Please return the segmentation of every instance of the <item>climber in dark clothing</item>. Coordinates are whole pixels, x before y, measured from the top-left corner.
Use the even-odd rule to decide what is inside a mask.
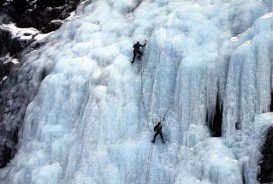
[[[137,43],[134,44],[133,47],[134,48],[133,53],[134,54],[133,59],[131,63],[133,63],[135,59],[135,58],[137,55],[138,53],[138,57],[136,57],[140,60],[141,60],[142,52],[140,51],[140,47],[145,47],[147,42],[145,40],[145,44],[143,45],[140,44],[138,40]]]
[[[161,122],[157,122],[159,123],[154,127],[154,131],[156,132],[154,136],[154,139],[150,142],[155,143],[155,138],[156,140],[157,135],[160,135],[162,143],[165,143],[162,132],[162,127]]]

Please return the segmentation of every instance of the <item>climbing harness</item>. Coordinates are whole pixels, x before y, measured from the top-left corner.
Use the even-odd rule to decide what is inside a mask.
[[[146,176],[146,180],[145,178],[146,184],[150,183],[149,182],[149,176],[151,163],[153,152],[153,144],[151,144],[148,157],[147,169]]]

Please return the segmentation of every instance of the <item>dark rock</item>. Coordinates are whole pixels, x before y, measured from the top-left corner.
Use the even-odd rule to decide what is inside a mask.
[[[8,30],[1,28],[0,29],[0,57],[2,57],[7,54],[9,53],[9,55],[14,56],[18,54],[25,48],[30,44],[36,40],[34,38],[26,39],[22,39],[19,37],[12,37],[12,34]],[[25,34],[32,35],[28,33],[27,33]]]
[[[273,127],[271,127],[270,129],[269,127],[267,134],[265,143],[262,150],[263,157],[261,163],[260,162],[260,167],[261,169],[259,174],[258,179],[261,183],[268,183],[273,182]]]
[[[212,117],[209,117],[209,113],[207,113],[207,117],[206,118],[207,124],[210,130],[212,136],[215,137],[221,137],[222,133],[222,120],[223,116],[222,107],[220,96],[220,94],[218,94],[217,97],[217,101],[215,109],[215,111]]]
[[[14,98],[11,94],[12,88],[17,79],[17,72],[12,72],[13,75],[10,76],[9,79],[1,83],[0,84],[0,105],[1,103],[0,110],[0,155],[0,168],[2,168],[6,166],[14,156],[16,152],[17,148],[18,138],[18,134],[20,125],[21,124],[16,121],[22,121],[24,116],[24,114],[13,111],[14,108],[16,107],[20,109],[20,107],[22,108],[26,107],[26,99],[20,99],[20,100],[16,102]],[[10,117],[12,116],[17,116],[13,113],[18,113],[18,115],[16,119]],[[9,123],[10,124],[4,124],[3,121],[7,121],[8,119]],[[20,92],[19,88],[18,90],[13,92],[20,93]],[[15,107],[12,103],[18,103]]]
[[[2,81],[2,80],[5,75],[5,70],[3,65],[1,63],[0,65],[0,81]]]
[[[264,161],[261,163],[261,167],[262,167],[264,172],[268,172],[273,171],[273,155],[269,155],[267,153],[264,157]]]
[[[12,38],[10,44],[10,49],[9,47],[10,55],[12,56],[20,52],[30,44],[36,40],[34,38],[25,40],[26,39],[21,39],[18,37],[14,37],[16,38]]]
[[[45,31],[52,31],[56,30],[61,27],[62,23],[62,21],[58,20],[60,21],[51,21],[47,26],[42,29]]]
[[[31,33],[24,33],[24,36],[31,36]]]
[[[57,0],[59,1],[53,0],[37,0],[37,5],[41,7],[53,7],[64,6],[65,4],[65,0]]]
[[[3,166],[7,165],[13,156],[12,153],[12,149],[10,147],[6,146],[5,145],[2,149],[2,153],[3,153],[0,158],[0,168],[3,168]]]
[[[36,95],[42,80],[49,74],[52,69],[53,65],[46,65],[44,69],[37,65],[29,66],[31,65],[20,65],[20,67],[15,65],[10,69],[10,73],[7,80],[3,81],[0,85],[0,150],[0,168],[5,167],[15,155],[17,151],[17,146],[20,136],[20,128],[22,125],[27,107]],[[20,59],[22,63],[26,62],[25,61],[24,55]],[[30,47],[31,48],[37,46],[34,42]],[[38,46],[39,46],[45,43],[39,43]],[[24,50],[23,53],[27,51]]]
[[[11,60],[13,58],[7,57],[2,57],[4,58],[0,58],[0,81],[2,80],[4,76],[8,76],[9,75],[11,70],[14,65],[13,61],[12,63]]]
[[[0,24],[8,24],[11,20],[9,16],[3,12],[0,11]]]
[[[29,0],[31,1],[23,0],[13,0],[9,2],[8,0],[4,0],[7,5],[1,8],[3,12],[9,15],[12,19],[12,21],[16,23],[18,27],[33,27],[39,30],[43,33],[47,33],[53,31],[57,29],[61,26],[61,21],[57,23],[52,22],[52,20],[63,20],[67,18],[71,12],[75,10],[80,0],[61,0],[55,1],[57,0]]]
[[[43,41],[37,42],[34,38],[35,36],[28,33],[23,33],[24,39],[19,36],[12,35],[11,32],[2,27],[0,29],[0,81],[4,76],[8,76],[8,79],[0,82],[0,163],[0,169],[6,166],[14,156],[17,150],[17,146],[19,139],[18,135],[23,121],[26,109],[30,101],[32,101],[38,90],[38,86],[36,84],[41,82],[50,72],[50,67],[44,69],[40,71],[39,75],[36,79],[37,81],[29,80],[33,78],[34,72],[29,71],[37,71],[37,69],[32,67],[23,67],[17,68],[12,61],[12,57],[16,57],[20,59],[23,55],[28,53],[44,44]],[[80,0],[0,0],[0,24],[15,23],[17,27],[22,27],[26,28],[33,27],[39,30],[43,33],[47,33],[58,29],[62,24],[62,20],[66,19],[76,8]],[[30,37],[27,39],[24,37]]]
[[[5,70],[5,75],[9,76],[7,75],[9,75],[11,70],[14,65],[15,64],[11,62],[7,62],[3,64],[4,72]]]
[[[11,34],[8,30],[5,30],[0,28],[0,57],[8,53],[9,51],[10,44],[12,35]]]
[[[4,0],[0,0],[0,8],[2,8],[4,3]]]

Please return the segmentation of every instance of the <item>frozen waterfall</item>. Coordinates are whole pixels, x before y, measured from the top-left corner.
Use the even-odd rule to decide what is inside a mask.
[[[273,114],[267,113],[270,109],[272,85],[273,15],[272,11],[273,0],[186,0],[182,1],[144,0],[99,0],[83,2],[78,8],[74,17],[64,23],[60,29],[49,36],[43,46],[26,54],[14,86],[11,90],[13,96],[24,94],[11,102],[11,106],[18,107],[18,100],[27,99],[27,106],[21,106],[16,116],[7,113],[2,123],[11,130],[19,115],[24,117],[19,134],[18,151],[8,166],[0,170],[0,180],[6,184],[144,184],[253,184],[257,183],[258,164],[260,157],[260,147],[266,131],[273,121]],[[154,146],[149,175],[147,176],[147,164],[154,124],[164,117],[163,132],[167,142],[164,146],[158,139]],[[212,137],[209,126],[215,116],[217,97],[222,108],[222,137]],[[148,40],[142,60],[131,64],[132,54],[132,45],[137,41],[143,42]]]

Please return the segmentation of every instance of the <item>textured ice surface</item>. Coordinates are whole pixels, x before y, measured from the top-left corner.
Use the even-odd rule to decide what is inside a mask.
[[[17,89],[25,89],[30,87],[30,100],[20,132],[18,152],[9,165],[0,172],[2,183],[30,184],[58,184],[62,183],[111,184],[145,183],[166,184],[170,183],[183,184],[188,183],[217,184],[239,184],[245,182],[249,184],[256,183],[257,167],[260,156],[259,150],[264,133],[273,118],[270,114],[254,116],[269,111],[272,74],[271,75],[272,59],[271,55],[273,39],[272,30],[272,1],[226,0],[174,1],[100,0],[83,4],[79,7],[78,12],[70,21],[65,22],[59,30],[51,34],[43,46],[25,56],[25,61],[20,70]],[[207,125],[214,115],[215,111],[217,95],[223,100],[223,138],[212,138]],[[146,176],[153,124],[164,117],[164,133],[167,142],[165,146],[158,140],[153,149],[149,176]],[[142,62],[137,61],[131,66],[132,52],[132,45],[138,40],[144,43],[144,39],[149,39]],[[9,126],[10,119],[8,115],[3,121]],[[41,82],[41,75],[46,71],[47,75]],[[236,131],[236,123],[242,128]]]

